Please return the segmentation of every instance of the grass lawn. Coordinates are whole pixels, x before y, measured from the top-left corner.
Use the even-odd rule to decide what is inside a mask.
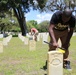
[[[44,70],[43,67],[45,64],[46,58],[47,60],[48,45],[46,44],[42,44],[42,40],[41,40],[35,44],[37,45],[36,50],[32,51],[29,51],[29,47],[28,45],[24,45],[24,43],[17,37],[13,37],[9,43],[8,42],[8,46],[4,46],[4,48],[3,53],[0,53],[0,75],[47,75],[47,70]],[[69,59],[71,60],[71,65],[73,70],[70,72],[64,69],[64,75],[76,75],[76,64],[75,66],[76,62],[76,53],[75,55],[76,51],[76,45],[75,47],[76,43],[76,36],[73,36],[71,40],[71,45],[69,49],[70,51]]]

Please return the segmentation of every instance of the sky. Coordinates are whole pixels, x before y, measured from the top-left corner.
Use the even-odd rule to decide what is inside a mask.
[[[40,11],[35,10],[31,10],[31,11],[26,14],[25,13],[26,19],[26,21],[33,20],[37,21],[39,23],[45,20],[51,21],[50,20],[53,13],[52,12],[48,13],[44,13],[46,12],[42,13],[38,12]]]
[[[43,21],[48,20],[49,22],[54,12],[48,12],[50,13],[43,12],[45,13],[40,13],[39,11],[35,10],[31,10],[31,11],[26,14],[25,13],[26,19],[26,21],[33,20],[37,21],[38,24]],[[74,14],[75,16],[75,13]]]

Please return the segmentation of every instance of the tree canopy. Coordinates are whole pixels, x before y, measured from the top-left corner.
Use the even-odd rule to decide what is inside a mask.
[[[38,10],[42,10],[43,9],[45,5],[47,0],[1,0],[0,3],[0,9],[1,7],[0,12],[1,10],[0,15],[1,17],[5,17],[4,13],[9,11],[9,10],[13,9],[15,15],[17,19],[21,29],[22,33],[22,35],[26,35],[27,29],[25,17],[24,12],[26,13],[30,11],[30,7],[31,7],[35,10],[40,9]]]
[[[25,16],[26,13],[30,12],[31,8],[34,10],[40,10],[40,12],[47,11],[48,12],[49,11],[62,10],[66,9],[64,8],[67,7],[67,6],[74,11],[76,11],[76,0],[0,0],[0,17],[3,18],[1,17],[6,17],[6,13],[10,13],[10,16],[12,14],[11,10],[13,9],[14,13],[14,15],[17,19],[22,32],[22,35],[26,35],[27,32],[27,28]]]

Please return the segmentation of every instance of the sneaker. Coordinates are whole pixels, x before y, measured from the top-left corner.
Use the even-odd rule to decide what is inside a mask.
[[[47,60],[44,67],[43,65],[43,69],[46,70],[47,68]]]
[[[70,66],[70,61],[64,61],[63,67],[65,68],[63,69],[66,69],[70,71],[72,70]]]
[[[65,70],[66,66],[66,61],[63,61],[63,67]]]

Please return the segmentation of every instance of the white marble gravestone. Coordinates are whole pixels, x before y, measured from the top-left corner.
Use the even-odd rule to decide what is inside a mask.
[[[24,40],[24,44],[27,45],[28,45],[29,39],[25,37]]]
[[[35,50],[36,50],[36,41],[32,39],[34,38],[32,37],[30,37],[29,40],[29,49],[30,51]]]
[[[3,45],[6,46],[8,45],[7,38],[3,38]]]
[[[47,44],[43,42],[45,41],[48,41],[48,33],[43,33],[42,38],[42,43],[45,44]]]
[[[61,47],[62,43],[61,45],[61,40],[59,38],[58,43],[59,47]]]
[[[0,53],[3,53],[3,43],[4,42],[0,41]]]
[[[48,57],[47,64],[48,62],[47,68],[47,72],[48,74],[46,75],[63,75],[63,54],[57,51],[49,51],[47,57],[48,55],[47,59]]]

